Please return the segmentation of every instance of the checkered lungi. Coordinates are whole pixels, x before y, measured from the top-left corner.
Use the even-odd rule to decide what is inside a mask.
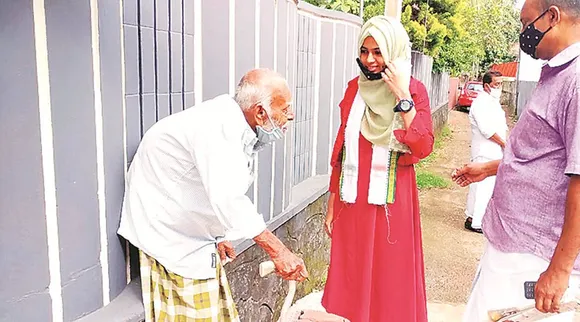
[[[225,273],[218,260],[217,269],[217,278],[204,280],[188,279],[168,271],[153,258],[140,251],[140,265],[143,299],[145,311],[145,322],[236,322],[240,321]]]

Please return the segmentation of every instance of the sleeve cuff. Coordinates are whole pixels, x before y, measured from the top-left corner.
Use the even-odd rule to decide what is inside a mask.
[[[580,164],[575,163],[571,163],[569,164],[568,164],[565,170],[565,174],[569,176],[576,175],[580,175]]]
[[[480,130],[483,136],[487,139],[491,139],[491,137],[496,133],[494,132],[488,132],[484,130]]]
[[[266,230],[267,227],[263,218],[259,213],[248,218],[244,218],[244,223],[243,221],[242,227],[230,229],[225,234],[225,240],[231,241],[251,239],[255,238],[257,236]]]

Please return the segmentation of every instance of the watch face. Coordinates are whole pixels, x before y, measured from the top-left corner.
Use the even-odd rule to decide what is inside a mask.
[[[406,100],[402,100],[400,103],[400,109],[405,112],[408,112],[412,107],[412,105],[410,101]]]

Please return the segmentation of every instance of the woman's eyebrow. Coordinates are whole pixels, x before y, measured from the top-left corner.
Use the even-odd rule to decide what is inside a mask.
[[[365,49],[363,50],[367,50],[369,49],[363,46],[362,45],[360,49],[362,50]],[[372,48],[372,50],[380,50],[380,48],[378,47],[374,47],[376,48]]]

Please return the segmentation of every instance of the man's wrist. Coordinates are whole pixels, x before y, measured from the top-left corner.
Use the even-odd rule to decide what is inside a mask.
[[[260,246],[271,258],[279,256],[286,248],[283,244],[273,233],[267,229],[253,239],[259,247]]]
[[[568,264],[562,263],[559,261],[554,257],[550,263],[547,270],[558,274],[566,274],[567,276],[571,275],[573,268],[573,264]]]
[[[497,173],[498,163],[495,161],[490,161],[485,163],[485,172],[487,177],[495,175]]]

